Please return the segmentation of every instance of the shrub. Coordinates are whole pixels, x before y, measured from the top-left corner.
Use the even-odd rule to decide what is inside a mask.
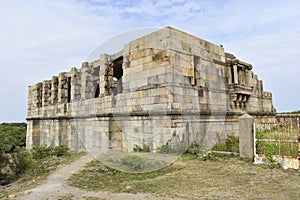
[[[0,184],[7,184],[11,182],[14,178],[19,177],[26,172],[32,175],[37,175],[44,172],[48,170],[50,161],[53,157],[57,157],[69,155],[69,149],[67,145],[60,145],[62,146],[53,147],[39,146],[35,148],[30,152],[28,152],[23,148],[17,147],[12,154],[6,154],[0,151]],[[1,170],[5,168],[6,172],[8,170],[9,173],[5,172],[4,174]],[[11,155],[11,159],[9,159],[9,155]]]
[[[35,164],[34,160],[33,160],[28,152],[24,150],[20,150],[18,151],[12,155],[12,170],[15,174],[15,175],[19,177],[21,175],[27,171],[27,170],[32,169],[34,168]]]
[[[143,144],[143,146],[141,147],[137,145],[134,145],[133,151],[138,152],[150,152],[150,148],[149,145]]]
[[[57,157],[64,156],[69,154],[69,147],[66,145],[61,145],[56,147],[48,146],[39,146],[35,147],[33,151],[32,152],[32,157],[35,159],[45,159],[47,158],[56,156]]]
[[[142,170],[144,167],[146,163],[146,160],[143,158],[139,156],[133,155],[127,155],[121,158],[121,164],[125,165],[132,169],[133,170]]]
[[[9,160],[8,156],[3,153],[0,153],[0,182],[2,182],[7,176],[8,175],[4,172],[2,172],[2,168],[3,168],[9,164]]]
[[[50,146],[38,146],[33,149],[32,154],[33,159],[43,159],[53,156],[54,152],[54,147]]]
[[[66,145],[61,145],[56,147],[55,146],[53,154],[58,157],[63,156],[69,155],[69,150],[70,150],[68,146]]]
[[[213,148],[213,150],[218,151],[228,151],[228,150],[225,143],[216,143]]]
[[[186,154],[189,154],[196,158],[199,158],[203,160],[213,160],[213,155],[210,149],[204,147],[198,143],[197,142],[193,142],[186,152]]]
[[[226,146],[226,148],[229,150],[227,151],[233,152],[237,152],[238,154],[239,150],[239,137],[237,137],[233,135],[228,135],[228,137],[225,142]]]
[[[0,125],[0,152],[3,153],[9,153],[12,148],[12,146],[17,145],[22,142],[25,142],[26,140],[26,124],[22,123],[3,123],[1,124]]]
[[[158,151],[159,153],[172,154],[182,154],[186,152],[187,150],[187,146],[186,144],[182,142],[178,144],[174,144],[172,145],[169,140],[169,142],[168,142],[160,147],[158,147]]]
[[[195,141],[190,145],[190,146],[186,152],[187,153],[194,155],[197,155],[201,150],[201,145]]]
[[[236,152],[237,154],[239,151],[239,138],[233,135],[228,135],[228,136],[224,143],[218,143],[214,145],[213,150],[220,151]]]
[[[1,124],[0,125],[0,184],[7,184],[11,182],[12,180],[11,167],[12,169],[9,153],[13,152],[15,146],[16,146],[20,143],[26,141],[26,123],[3,123]]]

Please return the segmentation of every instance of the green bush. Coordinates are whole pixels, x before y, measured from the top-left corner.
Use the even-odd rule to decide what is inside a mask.
[[[38,146],[33,149],[32,154],[33,159],[43,159],[53,156],[54,152],[54,147],[50,146]]]
[[[7,176],[7,174],[2,172],[2,171],[1,169],[8,165],[9,164],[9,160],[8,156],[2,153],[0,153],[0,181],[1,183]]]
[[[233,135],[228,135],[227,139],[222,143],[218,143],[214,145],[213,150],[218,151],[223,151],[234,152],[238,153],[239,151],[239,138]]]
[[[125,165],[132,169],[133,170],[141,170],[145,167],[146,161],[145,159],[139,156],[133,155],[127,155],[121,158],[121,164]]]
[[[24,150],[21,150],[14,153],[13,152],[12,159],[12,170],[15,174],[15,175],[19,177],[21,175],[27,171],[27,170],[32,169],[35,167],[35,162],[30,155],[31,154]]]
[[[48,170],[50,161],[51,161],[52,157],[59,157],[69,155],[69,149],[67,145],[62,145],[56,147],[38,146],[34,148],[31,152],[26,151],[24,148],[16,147],[14,153],[8,154],[0,153],[0,184],[6,184],[10,183],[17,177],[19,177],[26,172],[30,174],[39,174],[44,172]],[[7,173],[2,173],[1,169],[8,166],[13,173],[5,174]],[[11,155],[11,160],[9,159],[9,155]]]
[[[0,180],[1,184],[3,183],[7,183],[11,182],[9,175],[10,174],[4,173],[3,174],[2,169],[7,166],[11,165],[10,161],[9,156],[10,151],[13,150],[12,146],[16,146],[20,143],[26,141],[26,123],[3,123],[1,124],[0,125]]]
[[[34,173],[47,170],[48,164],[47,165],[48,161],[46,160],[52,157],[57,157],[64,156],[69,154],[69,149],[66,145],[62,145],[60,146],[55,147],[39,146],[34,148],[31,152],[27,152],[26,150],[19,148],[17,148],[15,153],[12,154],[12,161],[11,168],[15,175],[18,177],[26,172],[31,170],[32,173]]]
[[[137,145],[134,145],[133,151],[136,152],[150,152],[150,148],[149,145],[143,144],[143,146],[141,147]]]
[[[225,142],[227,148],[229,150],[227,151],[234,152],[238,153],[239,151],[239,137],[237,137],[233,135],[228,135],[228,137]]]
[[[190,146],[186,152],[187,153],[191,154],[192,155],[196,155],[200,153],[198,152],[200,152],[202,148],[200,144],[194,141]]]
[[[188,147],[185,143],[181,142],[177,144],[171,144],[171,143],[169,140],[168,142],[157,149],[159,153],[172,154],[182,154],[186,152],[188,148]]]
[[[57,157],[64,156],[69,154],[69,147],[66,145],[62,145],[54,147],[50,146],[39,146],[35,147],[33,151],[32,152],[32,157],[35,159],[45,159],[51,157]]]
[[[225,142],[221,143],[217,143],[213,146],[213,150],[216,151],[228,151],[227,147],[226,146]]]
[[[70,150],[68,146],[66,145],[61,145],[56,147],[55,146],[53,154],[58,157],[63,156],[69,155],[69,150]]]
[[[13,145],[17,145],[22,142],[25,142],[26,140],[26,124],[24,123],[3,123],[1,124],[0,125],[0,153],[9,153]]]
[[[204,147],[198,143],[197,142],[193,142],[190,146],[186,152],[186,154],[192,155],[194,158],[198,158],[204,160],[213,160],[213,155],[210,149]]]
[[[6,163],[8,163],[8,158],[5,154],[1,153],[0,156],[0,169],[5,166],[6,166]],[[1,174],[1,169],[0,172]]]

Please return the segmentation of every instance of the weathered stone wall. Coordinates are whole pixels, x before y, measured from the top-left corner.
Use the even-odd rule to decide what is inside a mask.
[[[300,125],[299,123],[300,119],[300,115],[298,114],[275,114],[277,115],[269,116],[262,116],[256,117],[255,123],[260,124],[285,124],[290,126],[297,127]]]
[[[70,72],[63,72],[49,80],[38,83],[29,87],[28,105],[28,120],[27,143],[28,148],[43,144],[56,146],[62,144],[67,144],[74,150],[105,151],[109,149],[119,149],[131,151],[134,145],[148,144],[153,150],[164,144],[175,135],[182,141],[189,144],[196,141],[210,147],[217,142],[226,138],[227,134],[233,134],[238,135],[238,128],[237,117],[244,113],[250,113],[256,115],[274,114],[271,93],[264,92],[262,83],[252,71],[252,65],[236,59],[232,54],[224,53],[224,48],[177,30],[168,27],[135,40],[125,45],[121,51],[112,55],[102,54],[99,59],[89,63],[84,61],[81,69],[72,68]]]

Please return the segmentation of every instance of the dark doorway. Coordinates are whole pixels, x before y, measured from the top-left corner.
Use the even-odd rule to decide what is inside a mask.
[[[113,90],[114,95],[121,93],[122,93],[122,84],[123,68],[122,69],[123,61],[123,56],[120,57],[113,61],[113,78],[116,83],[115,85],[114,92]]]
[[[123,71],[122,67],[123,61],[123,56],[120,57],[113,61],[113,71],[114,73],[113,72],[114,75],[112,76],[118,80],[123,76]]]
[[[94,98],[100,97],[99,96],[100,92],[100,89],[99,84],[96,84],[95,94]]]

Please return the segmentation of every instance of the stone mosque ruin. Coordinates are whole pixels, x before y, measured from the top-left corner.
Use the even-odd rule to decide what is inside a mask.
[[[66,144],[74,151],[92,151],[99,152],[114,149],[132,152],[134,145],[147,144],[153,152],[175,136],[178,141],[190,144],[195,141],[210,147],[226,138],[228,134],[238,135],[238,117],[246,113],[258,118],[269,115],[273,116],[276,112],[272,103],[272,93],[263,91],[263,83],[253,71],[252,65],[235,57],[235,55],[225,52],[223,47],[209,42],[171,27],[166,27],[134,40],[124,45],[120,51],[110,55],[106,54],[99,55],[99,58],[91,62],[83,62],[81,68],[73,68],[68,72],[62,72],[48,80],[37,83],[28,88],[28,113],[27,148],[31,149],[38,145],[51,145],[55,146]]]

